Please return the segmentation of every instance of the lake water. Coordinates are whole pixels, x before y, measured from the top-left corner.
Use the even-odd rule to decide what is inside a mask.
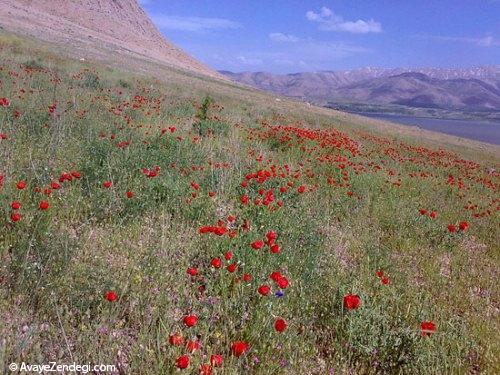
[[[409,116],[374,113],[355,113],[363,116],[406,125],[417,126],[424,129],[448,134],[479,141],[496,144],[500,144],[500,122],[473,120],[465,120],[443,119],[415,117]]]

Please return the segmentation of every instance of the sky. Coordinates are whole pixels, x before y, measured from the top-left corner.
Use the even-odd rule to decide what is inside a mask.
[[[366,67],[390,68],[395,67],[434,67],[449,68],[500,65],[500,0],[334,0],[182,0],[138,0],[163,34],[171,41],[199,60],[216,69],[236,72],[247,71],[266,71],[280,74],[309,71],[356,69]]]

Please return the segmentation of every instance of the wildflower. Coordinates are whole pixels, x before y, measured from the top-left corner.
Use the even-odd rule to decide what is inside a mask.
[[[105,299],[110,302],[115,302],[118,298],[118,294],[114,291],[110,290],[105,293]]]
[[[132,191],[127,191],[126,193],[126,197],[129,199],[133,198],[134,194]]]
[[[81,178],[81,174],[77,171],[71,171],[71,176],[73,176],[75,178],[79,179]]]
[[[187,273],[191,276],[193,276],[193,277],[198,275],[199,273],[198,269],[195,267],[191,267],[187,269]]]
[[[237,264],[235,263],[231,263],[233,264],[230,264],[226,267],[227,269],[230,273],[234,273],[235,272],[237,268]]]
[[[285,320],[283,319],[277,319],[275,322],[274,326],[276,331],[278,332],[282,332],[286,330],[287,328],[287,324]]]
[[[41,201],[39,204],[39,209],[42,210],[47,210],[49,207],[49,203],[46,201]]]
[[[16,201],[14,201],[11,203],[11,207],[13,210],[17,210],[20,209],[21,205],[20,202]]]
[[[190,360],[188,356],[187,355],[183,355],[177,358],[179,359],[176,360],[176,364],[179,369],[184,369],[188,367],[189,365]]]
[[[20,213],[16,212],[15,212],[11,214],[11,219],[13,222],[17,222],[21,220],[22,217]]]
[[[199,371],[199,375],[211,375],[212,373],[211,366],[208,364],[203,364],[202,366],[201,364]]]
[[[277,282],[278,286],[282,289],[286,289],[289,285],[289,282],[287,278],[285,277],[280,277]]]
[[[258,288],[258,293],[264,296],[267,296],[270,292],[270,287],[266,285],[263,285]]]
[[[344,296],[343,300],[344,308],[349,309],[347,310],[356,309],[360,307],[361,301],[360,297],[357,295],[347,294],[349,295]]]
[[[243,280],[246,282],[250,282],[252,280],[252,276],[250,274],[246,273],[243,276]]]
[[[201,347],[201,344],[197,341],[191,341],[191,340],[186,343],[186,350],[187,348],[188,352],[193,353]]]
[[[26,187],[26,182],[23,180],[19,181],[16,185],[17,189],[22,190]]]
[[[469,227],[469,223],[464,221],[459,223],[459,229],[462,231],[467,231]]]
[[[169,338],[169,342],[170,344],[175,346],[179,346],[183,345],[184,341],[183,337],[180,335],[176,333],[177,334],[170,335]]]
[[[198,317],[194,315],[189,315],[185,317],[184,317],[183,321],[186,326],[188,327],[192,327],[196,325],[198,320]]]
[[[242,341],[236,341],[238,342],[234,342],[231,346],[231,350],[234,356],[238,357],[245,353],[248,350],[249,346],[248,344]]]
[[[264,245],[264,241],[260,240],[257,240],[251,243],[251,247],[256,250],[261,249]]]
[[[271,249],[271,252],[276,254],[277,253],[281,252],[279,251],[281,250],[279,245],[275,244],[273,244],[270,249]]]
[[[381,279],[381,283],[384,285],[389,285],[390,283],[390,279],[387,277],[382,277]]]
[[[211,266],[218,269],[219,268],[221,267],[222,263],[221,259],[219,258],[213,258],[211,262]]]
[[[425,322],[421,322],[420,326],[421,330],[421,336],[431,336],[436,330],[436,324],[430,321],[423,321]]]
[[[113,183],[110,181],[105,181],[103,184],[103,185],[105,188],[109,188],[112,187]]]
[[[455,225],[453,224],[449,224],[447,227],[449,233],[453,233],[457,231],[457,229]]]
[[[210,364],[215,367],[221,367],[223,362],[223,356],[219,354],[213,354],[215,355],[211,355],[210,360]]]

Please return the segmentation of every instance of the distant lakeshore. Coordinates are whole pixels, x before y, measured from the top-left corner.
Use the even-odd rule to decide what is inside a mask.
[[[350,113],[409,126],[415,126],[424,129],[479,141],[493,144],[500,145],[500,122],[494,121],[459,119],[443,119],[437,118],[419,117],[407,115],[399,115],[382,113],[366,112],[351,112]]]

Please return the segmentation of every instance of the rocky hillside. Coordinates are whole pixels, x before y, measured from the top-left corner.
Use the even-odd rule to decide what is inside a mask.
[[[115,59],[121,55],[125,58],[130,55],[141,58],[156,61],[166,65],[200,74],[218,78],[223,78],[220,74],[199,62],[174,45],[163,37],[136,0],[4,0],[0,0],[0,26],[4,29],[27,35],[50,42],[54,42],[64,46],[71,53],[75,53],[82,57],[98,57],[112,53]]]

